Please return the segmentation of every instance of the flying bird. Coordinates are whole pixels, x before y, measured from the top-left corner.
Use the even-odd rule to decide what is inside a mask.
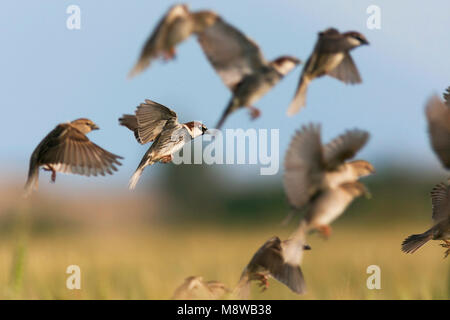
[[[176,113],[172,110],[162,105],[147,99],[136,108],[135,115],[124,114],[122,118],[119,118],[119,123],[134,132],[135,137],[140,144],[145,144],[153,141],[153,143],[143,157],[139,165],[130,180],[129,185],[129,189],[134,189],[145,167],[153,164],[157,162],[167,163],[172,161],[172,155],[181,149],[187,143],[193,139],[204,134],[208,130],[202,123],[194,121],[180,124]]]
[[[190,12],[187,4],[177,4],[170,8],[159,22],[143,47],[138,61],[129,74],[129,78],[133,77],[148,67],[153,60],[162,57],[166,60],[175,59],[175,47],[193,34],[197,34],[215,22],[217,15],[211,11],[206,11]]]
[[[433,188],[431,192],[432,206],[432,217],[434,224],[430,229],[421,234],[414,234],[405,239],[402,244],[402,251],[406,253],[413,253],[430,240],[442,240],[444,243],[440,245],[447,249],[444,257],[448,256],[450,252],[450,186],[444,183],[440,183]]]
[[[218,16],[215,23],[198,34],[198,40],[207,58],[224,83],[232,91],[232,96],[221,118],[215,128],[220,128],[228,116],[233,112],[241,108],[246,107],[250,109],[252,119],[256,118],[260,115],[260,111],[252,106],[302,61],[292,56],[282,56],[272,61],[265,60],[259,46],[240,31],[226,22]]]
[[[58,124],[39,144],[33,152],[30,159],[28,177],[25,187],[25,196],[28,196],[33,190],[38,188],[39,168],[43,167],[44,170],[52,172],[51,177],[52,182],[56,182],[56,172],[79,174],[84,176],[113,174],[113,171],[117,171],[116,165],[122,165],[118,160],[123,158],[105,150],[89,140],[85,135],[93,130],[98,130],[99,128],[95,123],[88,119],[84,118],[80,118],[71,122]]]
[[[291,142],[285,157],[284,187],[289,204],[295,210],[307,209],[306,219],[310,228],[319,229],[325,236],[329,236],[331,231],[329,224],[341,214],[354,198],[363,194],[369,194],[363,185],[357,182],[359,178],[367,176],[375,172],[374,166],[365,160],[346,161],[355,156],[358,151],[366,144],[369,138],[369,133],[358,129],[348,130],[343,134],[339,136],[326,145],[322,145],[320,125],[308,124],[296,133]]]
[[[302,261],[303,251],[312,249],[305,242],[304,233],[302,229],[295,237],[287,240],[281,241],[279,237],[275,236],[266,241],[256,252],[242,273],[239,283],[236,290],[237,294],[243,298],[248,298],[250,281],[259,281],[259,285],[263,288],[263,291],[267,289],[269,285],[268,281],[269,275],[288,287],[289,289],[298,294],[303,294],[306,290],[305,280],[300,266]]]
[[[368,45],[369,43],[365,37],[360,32],[352,31],[341,33],[336,28],[330,28],[318,34],[318,39],[313,51],[304,66],[296,92],[287,112],[289,116],[296,114],[300,109],[306,105],[306,94],[309,83],[316,78],[328,75],[342,81],[347,84],[354,84],[361,83],[362,81],[357,68],[350,54],[351,50],[362,45]]]
[[[442,164],[446,169],[450,169],[450,87],[448,87],[446,93],[444,93],[444,102],[436,95],[431,97],[426,104],[426,114],[428,122],[428,127],[430,142],[434,151],[440,160]]]
[[[172,299],[177,300],[191,300],[204,299],[215,300],[223,298],[230,290],[222,283],[218,281],[204,281],[202,277],[198,276],[190,276],[184,280],[183,284],[180,285],[175,291]]]

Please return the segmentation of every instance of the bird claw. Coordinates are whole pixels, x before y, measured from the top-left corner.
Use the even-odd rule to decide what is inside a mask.
[[[269,286],[268,277],[265,275],[261,274],[258,276],[260,276],[258,285],[261,289],[261,292],[263,292],[267,290]]]
[[[166,156],[165,156],[161,158],[160,162],[164,163],[168,163],[172,161],[172,156],[170,155]]]
[[[318,230],[325,239],[328,239],[330,236],[332,231],[330,226],[326,225],[322,225],[324,226],[320,226],[319,225]]]
[[[52,172],[51,177],[51,183],[55,183],[56,179],[56,172],[51,166],[47,165],[47,166],[43,168],[46,171],[50,171]]]
[[[251,107],[247,107],[250,109],[250,116],[252,120],[254,120],[261,116],[261,111],[255,107],[249,106]]]
[[[173,60],[176,58],[176,53],[175,48],[172,47],[172,48],[167,51],[164,52],[163,57],[164,61],[168,61]]]

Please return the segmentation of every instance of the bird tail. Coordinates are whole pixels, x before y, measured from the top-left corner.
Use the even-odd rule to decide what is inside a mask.
[[[129,187],[130,190],[136,189],[135,188],[142,174],[145,167],[153,164],[156,162],[150,159],[152,158],[145,159],[147,158],[147,154],[146,154],[136,170],[132,177],[130,178],[128,187]]]
[[[310,80],[306,77],[302,75],[302,76],[295,95],[287,111],[287,116],[292,116],[299,112],[306,104],[306,96],[307,90]]]
[[[417,234],[411,235],[403,241],[402,246],[402,251],[406,253],[413,253],[419,249],[421,247],[427,242],[432,239],[432,233],[431,229],[421,234]]]
[[[224,112],[221,117],[216,126],[216,129],[220,129],[228,116],[230,114],[236,109],[237,105],[237,101],[235,97],[233,97],[228,104]]]
[[[33,190],[37,190],[38,186],[39,168],[30,168],[28,176],[27,181],[24,188],[24,193],[23,195],[25,198],[29,196],[33,191]]]

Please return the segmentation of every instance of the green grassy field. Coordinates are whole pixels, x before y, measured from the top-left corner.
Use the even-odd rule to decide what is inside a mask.
[[[253,253],[265,239],[275,234],[284,237],[289,234],[288,230],[278,226],[271,228],[235,228],[199,227],[179,228],[156,226],[147,228],[128,227],[124,229],[97,232],[93,230],[81,234],[46,236],[26,239],[25,252],[21,251],[14,239],[2,241],[0,247],[0,299],[169,299],[185,277],[192,275],[201,275],[206,280],[219,280],[232,287],[236,284],[243,268]],[[256,284],[252,288],[252,298],[257,299],[450,299],[450,259],[443,260],[443,249],[435,242],[427,245],[413,255],[402,254],[400,244],[405,235],[422,230],[422,225],[389,225],[382,228],[378,227],[345,226],[337,224],[330,239],[325,240],[316,235],[311,235],[308,241],[313,250],[305,253],[303,267],[308,287],[307,294],[300,296],[293,294],[285,287],[272,279],[268,290],[261,294]],[[81,290],[68,290],[65,285],[67,277],[66,268],[72,264],[80,265],[82,278]],[[366,268],[370,265],[378,265],[381,269],[381,290],[369,290],[366,286]]]

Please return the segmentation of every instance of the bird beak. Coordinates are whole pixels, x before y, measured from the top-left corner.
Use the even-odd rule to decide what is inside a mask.
[[[366,39],[362,39],[361,44],[364,45],[369,45],[370,44]]]
[[[203,126],[202,129],[202,134],[208,133],[207,132],[208,130],[209,129]]]
[[[303,248],[303,250],[311,250],[311,247],[308,245],[304,245]]]
[[[91,127],[91,130],[99,130],[100,128],[95,124],[94,123]]]

